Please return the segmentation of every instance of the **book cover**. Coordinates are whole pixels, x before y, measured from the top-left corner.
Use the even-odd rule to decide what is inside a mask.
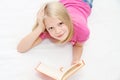
[[[83,60],[80,61],[80,62],[69,67],[65,70],[63,71],[60,69],[56,69],[47,65],[46,65],[42,63],[39,64],[35,69],[36,71],[45,75],[52,78],[52,79],[57,80],[66,80],[72,75],[83,67],[85,64]]]

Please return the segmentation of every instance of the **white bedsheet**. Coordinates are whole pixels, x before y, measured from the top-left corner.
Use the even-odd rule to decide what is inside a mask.
[[[24,54],[21,54],[17,52],[16,47],[19,41],[26,35],[30,32],[35,20],[36,14],[39,8],[43,3],[49,1],[53,1],[51,0],[4,0],[0,0],[0,80],[40,80],[40,76],[36,72],[34,69],[40,61],[44,63],[52,66],[58,68],[61,66],[65,67],[70,65],[72,53],[72,49],[70,44],[68,44],[64,46],[57,46],[53,44],[48,40],[43,41],[40,45],[31,50]],[[86,66],[81,70],[71,77],[69,80],[120,80],[120,35],[119,37],[120,31],[120,1],[118,0],[94,0],[92,12],[91,16],[89,17],[88,24],[91,31],[90,38],[86,43],[82,57],[84,60],[86,64]]]

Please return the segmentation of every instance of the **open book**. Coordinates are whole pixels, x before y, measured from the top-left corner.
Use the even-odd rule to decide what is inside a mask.
[[[71,66],[65,70],[63,71],[60,69],[56,69],[52,67],[50,67],[42,63],[39,64],[35,69],[36,71],[41,73],[49,77],[50,77],[55,80],[66,80],[77,71],[85,65],[84,61],[82,59],[80,62]]]

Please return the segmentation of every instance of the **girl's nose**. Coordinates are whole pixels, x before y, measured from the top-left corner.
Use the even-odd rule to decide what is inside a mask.
[[[62,31],[58,28],[55,28],[55,33],[58,34]]]

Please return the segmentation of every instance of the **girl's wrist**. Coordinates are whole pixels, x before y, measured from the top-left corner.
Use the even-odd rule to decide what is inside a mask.
[[[72,65],[79,63],[80,60],[72,60],[71,66]]]
[[[33,35],[39,36],[43,31],[44,30],[40,29],[39,25],[33,32]]]
[[[43,23],[40,23],[37,28],[38,31],[40,32],[44,32],[45,31],[45,27]]]

